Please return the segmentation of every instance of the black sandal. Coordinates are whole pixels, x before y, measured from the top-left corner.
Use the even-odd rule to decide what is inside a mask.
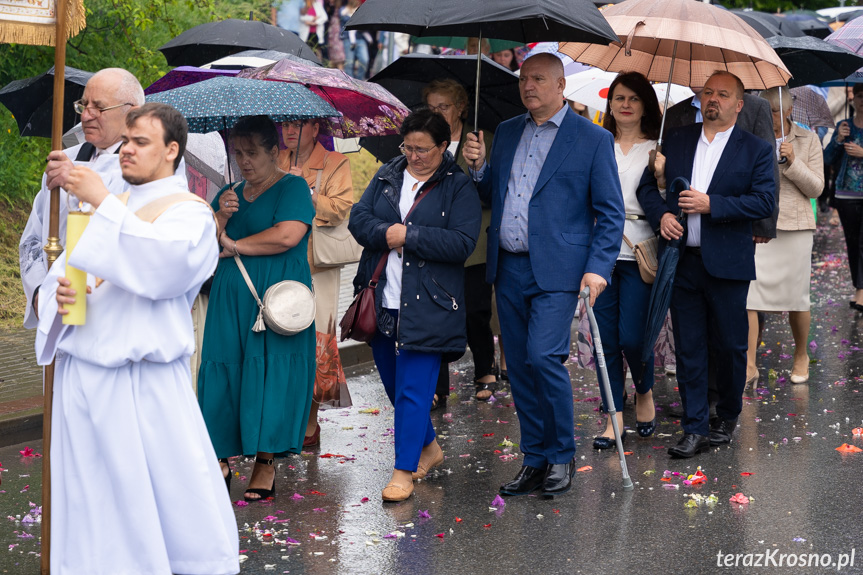
[[[272,486],[270,489],[256,488],[249,488],[244,493],[244,499],[250,502],[266,500],[275,496],[275,476],[274,474]],[[255,457],[255,463],[257,464],[268,465],[272,467],[274,464],[274,458],[266,459]],[[257,498],[252,498],[248,497],[248,494],[254,494],[260,496]]]
[[[219,458],[219,464],[224,463],[227,467],[228,471],[228,475],[224,477],[225,482],[228,490],[230,493],[230,489],[232,477],[233,474],[230,466],[228,458]],[[220,466],[220,472],[221,470],[221,464]]]
[[[484,382],[474,381],[475,389],[475,398],[479,401],[488,401],[493,397],[496,390],[497,385],[497,381],[491,382]],[[492,393],[486,398],[480,398],[476,396],[483,391],[489,391]]]
[[[431,406],[430,411],[434,411],[442,408],[446,408],[447,404],[447,395],[439,396],[435,392],[432,402]]]

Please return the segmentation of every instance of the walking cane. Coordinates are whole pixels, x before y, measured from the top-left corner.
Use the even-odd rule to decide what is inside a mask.
[[[624,491],[631,491],[635,488],[628,472],[621,436],[621,431],[617,422],[615,408],[602,347],[601,339],[598,327],[592,307],[589,302],[590,291],[589,287],[585,287],[579,295],[580,299],[584,299],[593,338],[597,361],[597,374],[606,396],[608,408],[608,415],[611,420],[615,437],[622,473]]]

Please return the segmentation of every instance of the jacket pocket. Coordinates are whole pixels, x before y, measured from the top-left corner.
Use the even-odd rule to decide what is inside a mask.
[[[454,311],[458,310],[459,306],[452,292],[443,287],[434,277],[426,277],[423,282],[426,290],[431,300],[443,308],[450,311]]]
[[[586,246],[589,245],[590,238],[590,234],[586,233],[582,233],[562,232],[561,237],[566,243],[576,245],[582,245]]]

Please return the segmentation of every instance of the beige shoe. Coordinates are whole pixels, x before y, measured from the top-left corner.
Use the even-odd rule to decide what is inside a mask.
[[[790,376],[790,382],[793,384],[800,384],[808,382],[809,376],[808,370],[804,375],[800,375],[792,373]]]
[[[410,497],[414,490],[412,482],[407,488],[391,481],[382,491],[382,501],[395,502],[403,501]]]
[[[434,446],[434,450],[428,458],[420,457],[416,471],[412,473],[412,479],[415,480],[425,478],[428,473],[432,468],[441,464],[444,460],[444,456],[442,450],[437,442],[435,440],[432,445]]]

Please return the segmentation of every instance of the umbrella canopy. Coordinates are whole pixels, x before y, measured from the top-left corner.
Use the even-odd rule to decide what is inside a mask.
[[[232,55],[216,60],[205,65],[205,67],[213,69],[232,69],[236,70],[250,68],[256,68],[268,65],[280,60],[288,59],[309,66],[321,66],[316,62],[296,55],[274,50],[246,50]]]
[[[718,69],[726,70],[738,76],[747,89],[762,89],[786,84],[791,74],[773,50],[759,34],[734,14],[711,5],[690,0],[628,0],[604,10],[603,14],[618,36],[619,41],[609,46],[570,42],[561,44],[560,51],[578,61],[611,71],[639,71],[652,81],[665,81],[689,87],[702,87],[711,74]],[[672,60],[675,62],[671,78]]]
[[[294,33],[259,21],[231,19],[202,24],[187,30],[159,48],[170,66],[200,66],[208,62],[250,49],[276,50],[296,55],[317,63],[321,62],[311,49]]]
[[[758,11],[730,10],[735,14],[742,19],[765,38],[776,36],[781,36],[798,37],[805,35],[794,22],[777,15]]]
[[[826,38],[833,31],[827,23],[818,18],[817,13],[808,14],[807,11],[792,11],[783,14],[786,19],[794,22],[797,26],[804,34],[816,37],[822,39]]]
[[[586,71],[567,76],[564,97],[603,112],[606,110],[609,87],[618,74],[613,72],[608,72],[594,68]],[[672,84],[669,96],[669,106],[693,96],[694,92],[687,87]],[[660,102],[664,102],[668,85],[664,83],[654,83],[653,87]]]
[[[152,94],[192,84],[212,78],[222,76],[235,76],[238,70],[218,70],[186,66],[182,66],[173,69],[145,89],[145,95]]]
[[[685,229],[680,239],[668,241],[659,259],[656,276],[651,291],[647,312],[641,360],[643,364],[649,362],[654,350],[655,343],[665,321],[670,305],[677,265],[681,254],[681,249],[685,249],[686,227],[686,214],[681,212],[677,217],[678,221]],[[690,188],[690,183],[684,178],[676,178],[668,188],[667,193],[674,197],[679,196],[680,191]]]
[[[846,24],[826,37],[825,41],[837,46],[839,46],[853,53],[863,55],[863,19],[856,19]]]
[[[393,134],[397,134],[403,120],[410,112],[400,100],[380,85],[354,79],[338,69],[306,66],[291,60],[281,60],[270,65],[240,72],[239,77],[302,84],[331,104],[338,112],[335,118],[331,118],[328,124],[329,135],[340,138],[349,138]]]
[[[51,127],[53,107],[54,66],[47,71],[37,76],[11,82],[0,90],[0,103],[7,107],[14,116],[21,136],[51,137]],[[78,119],[72,104],[82,98],[85,86],[93,73],[66,66],[65,70],[64,83],[63,131],[69,130],[77,123]]]
[[[463,0],[439,0],[427,3],[408,2],[403,0],[375,0],[363,3],[347,23],[346,30],[390,31],[407,33],[416,36],[454,36],[509,40],[523,44],[531,42],[571,40],[575,41],[607,43],[616,40],[615,35],[593,3],[587,0],[536,0],[532,3],[521,0],[496,0],[489,2],[467,2]]]
[[[423,88],[434,79],[450,78],[463,85],[469,94],[476,89],[476,55],[431,55],[414,53],[403,56],[382,70],[369,80],[388,89],[412,110],[425,105],[422,95]],[[494,130],[500,122],[525,112],[518,89],[518,75],[483,55],[480,76],[481,84],[478,129]],[[360,144],[382,162],[387,161],[399,153],[398,146],[401,142],[401,137],[365,138]],[[474,117],[470,112],[468,117]]]
[[[200,82],[147,96],[147,102],[161,102],[171,105],[181,112],[188,121],[190,132],[203,133],[230,129],[240,117],[250,115],[267,115],[275,122],[331,117],[339,114],[331,105],[305,87],[295,84],[230,77],[217,77]]]
[[[466,50],[468,38],[455,36],[415,36],[411,38],[411,43],[435,46],[442,48],[451,48],[461,50]],[[492,53],[519,47],[524,44],[506,40],[488,39],[491,54]]]
[[[819,127],[835,128],[835,123],[829,107],[824,97],[816,92],[808,86],[800,86],[790,90],[793,99],[792,116],[792,120],[805,125],[812,129]]]
[[[811,36],[793,37],[776,36],[766,40],[786,65],[793,76],[788,86],[800,86],[812,84],[820,84],[825,82],[844,78],[859,68],[863,66],[863,58],[841,47]]]

